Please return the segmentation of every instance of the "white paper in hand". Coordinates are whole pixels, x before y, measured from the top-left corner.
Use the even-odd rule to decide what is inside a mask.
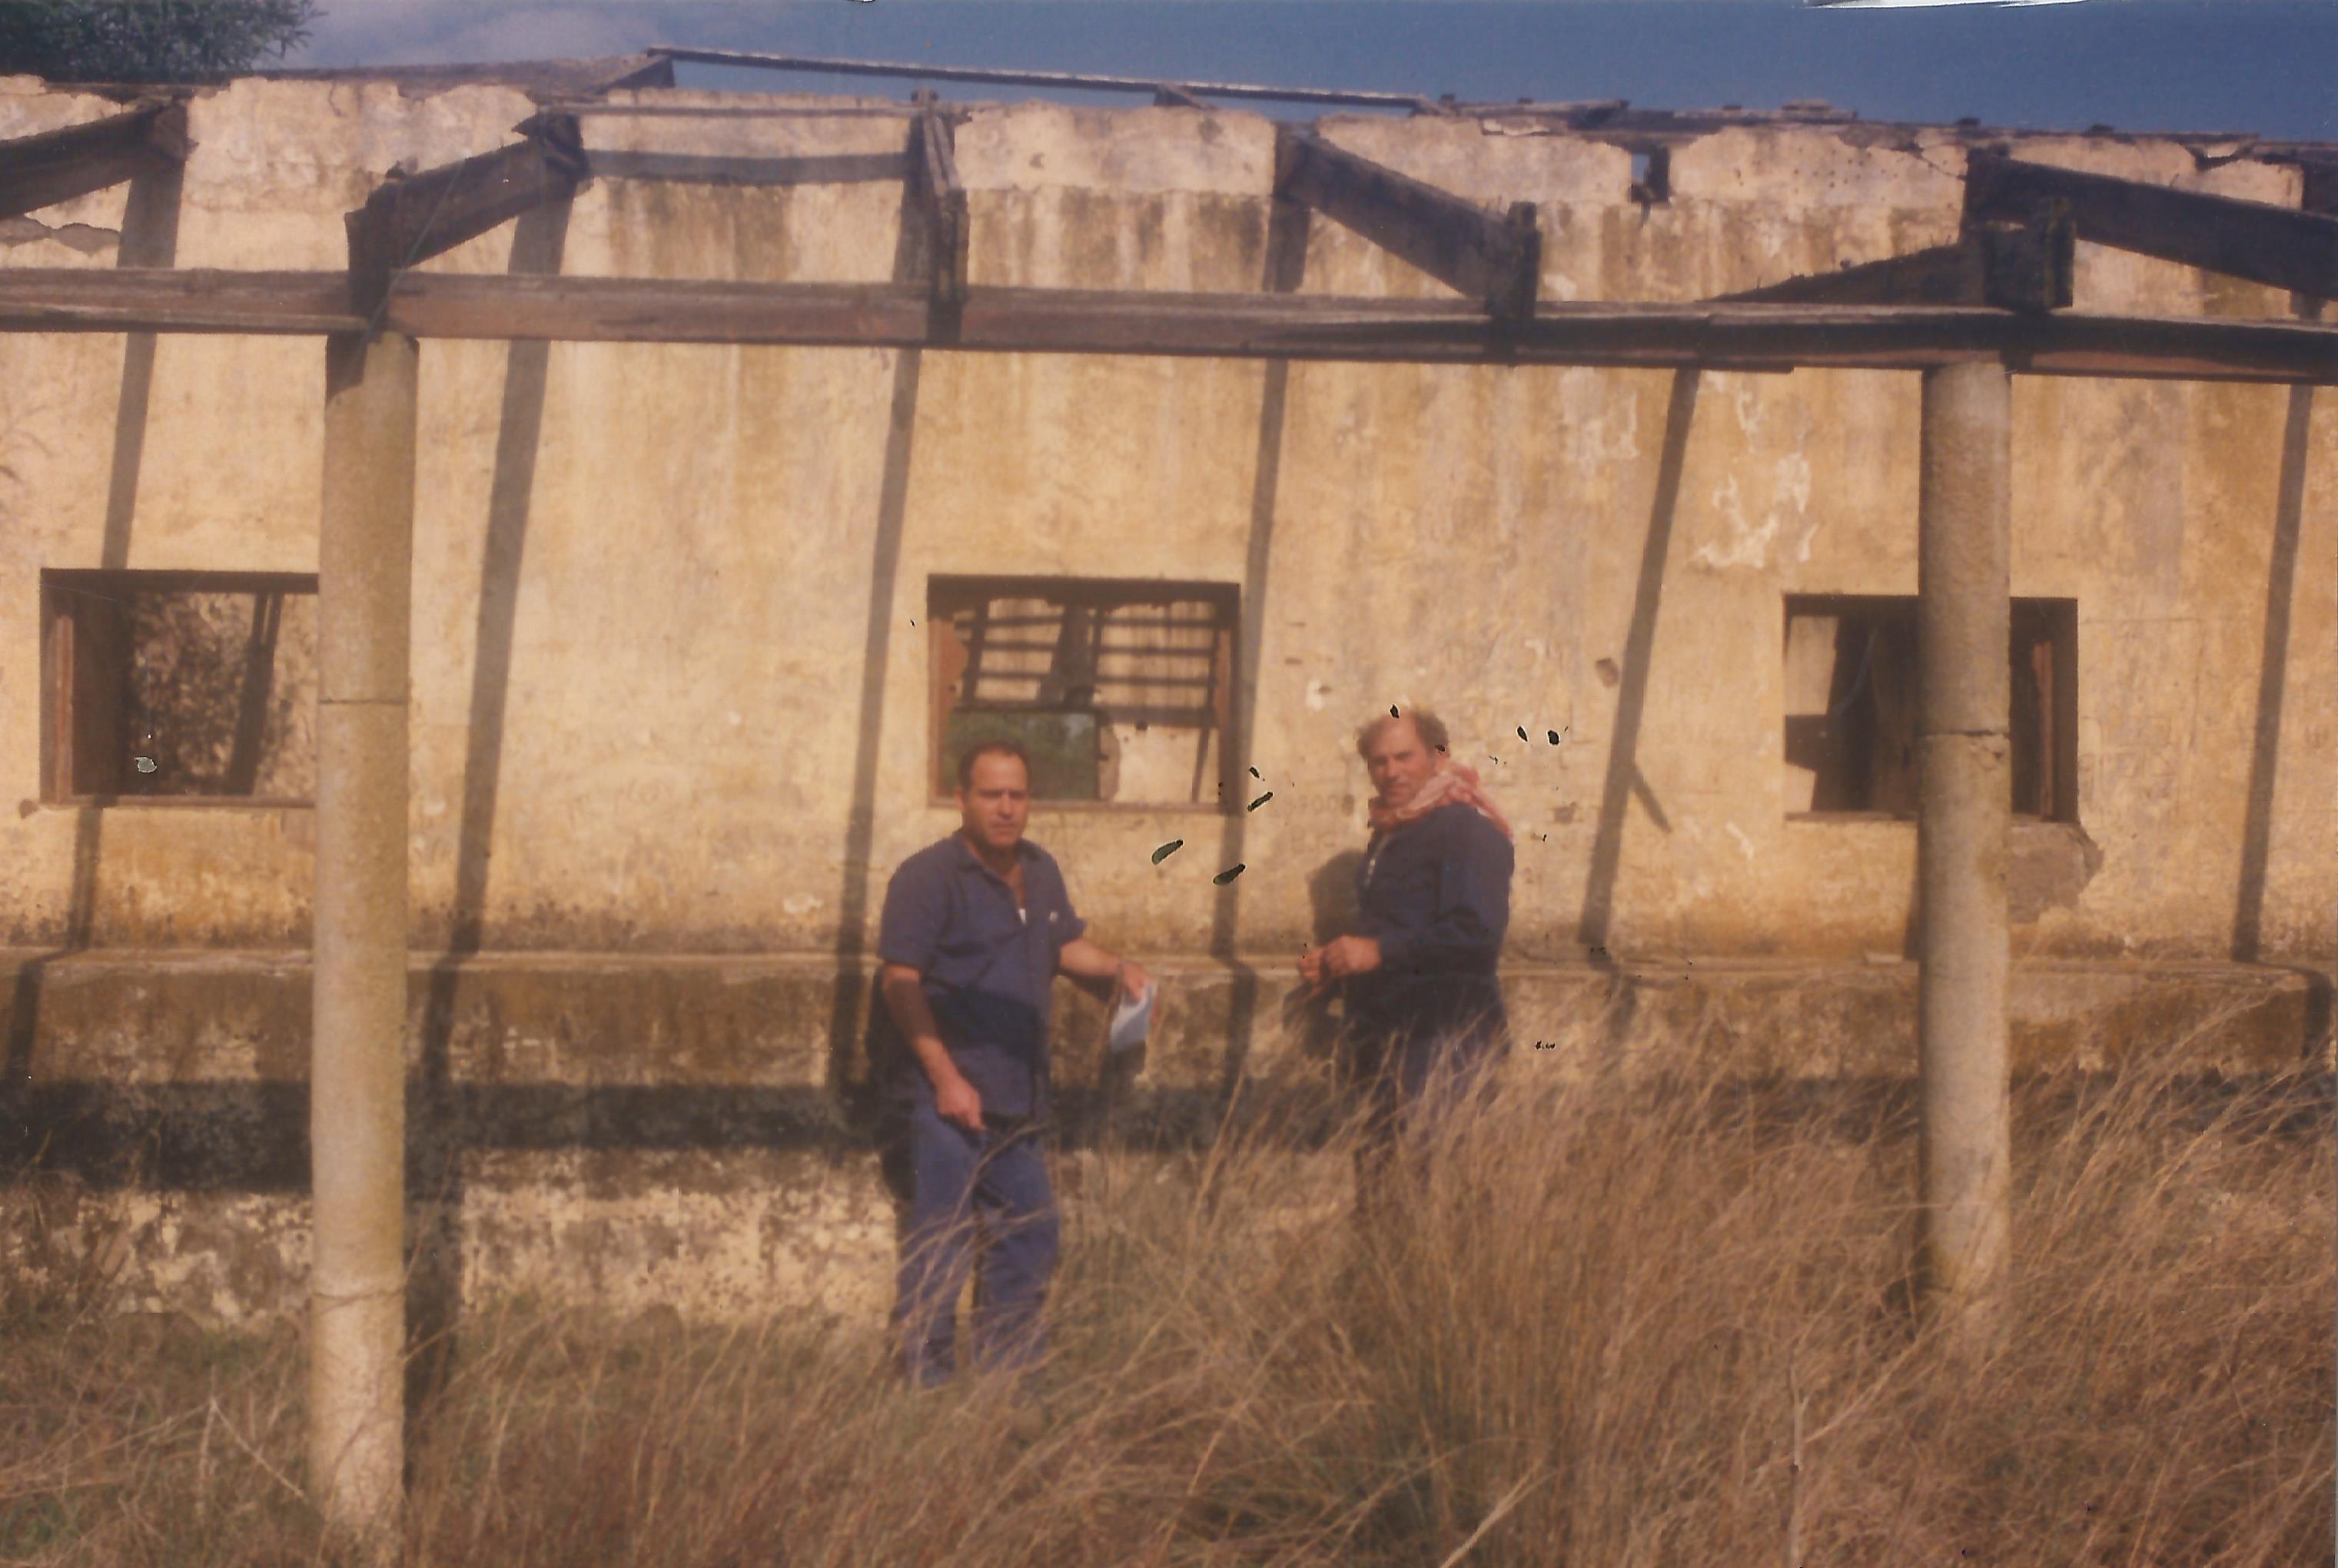
[[[1108,1049],[1114,1055],[1123,1054],[1143,1044],[1147,1037],[1155,986],[1149,983],[1139,997],[1132,1001],[1125,997],[1117,1004],[1110,1021]]]

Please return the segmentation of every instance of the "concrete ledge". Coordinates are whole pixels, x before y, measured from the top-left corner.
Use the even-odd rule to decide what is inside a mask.
[[[669,1303],[694,1315],[738,1318],[781,1308],[877,1316],[889,1289],[892,1211],[868,1128],[858,1047],[868,987],[826,956],[672,958],[545,953],[415,962],[408,975],[409,1161],[416,1323],[439,1322],[499,1293],[579,1294],[618,1311]],[[298,1310],[307,1281],[309,965],[303,953],[104,952],[5,955],[11,1052],[0,1105],[0,1264],[25,1280],[76,1274],[106,1279],[121,1305],[229,1322]],[[1517,1041],[1511,1072],[1549,1083],[1685,1059],[1789,1102],[1913,1089],[1915,972],[1912,963],[1812,964],[1702,961],[1513,968],[1505,981]],[[1167,1010],[1144,1063],[1105,1070],[1101,1003],[1066,986],[1058,1000],[1062,1171],[1074,1212],[1086,1149],[1106,1136],[1178,1158],[1229,1114],[1275,1117],[1300,1138],[1331,1122],[1334,1019],[1301,1002],[1289,968],[1159,962]],[[2058,962],[2017,965],[2013,991],[2015,1070],[2110,1068],[2139,1046],[2177,1041],[2203,1076],[2272,1074],[2331,1062],[2329,985],[2323,977],[2255,965]]]
[[[417,1080],[432,1084],[843,1093],[866,1071],[860,1052],[869,981],[827,954],[682,957],[599,953],[498,953],[437,962],[418,954],[408,971],[408,1048]],[[1692,1041],[1723,1070],[1791,1077],[1910,1073],[1915,1067],[1915,964],[1714,959],[1508,966],[1503,982],[1518,1042],[1581,1065],[1631,1056],[1655,1040]],[[303,1081],[310,1021],[307,953],[100,949],[60,956],[0,949],[12,1083],[170,1084]],[[2016,963],[2010,997],[2015,1068],[2111,1065],[2140,1041],[2188,1040],[2204,1070],[2281,1070],[2330,1052],[2329,977],[2302,970],[2237,963],[2050,960]],[[1289,964],[1149,960],[1164,981],[1164,1013],[1139,1081],[1162,1088],[1220,1088],[1236,1075],[1267,1076],[1326,1052],[1337,1019],[1304,1002]],[[1069,982],[1058,983],[1057,1078],[1072,1088],[1099,1080],[1104,1008]]]

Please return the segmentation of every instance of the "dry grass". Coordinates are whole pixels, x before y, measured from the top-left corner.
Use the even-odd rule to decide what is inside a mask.
[[[1090,1160],[1060,1286],[1046,1434],[1027,1446],[1007,1438],[1000,1390],[977,1384],[919,1398],[889,1386],[872,1335],[610,1323],[516,1305],[467,1326],[450,1380],[417,1431],[408,1558],[425,1563],[2033,1563],[2289,1564],[2326,1556],[2333,1530],[2333,1159],[2326,1077],[2233,1087],[2182,1078],[2170,1059],[2107,1077],[2060,1076],[2024,1086],[2018,1109],[2019,1255],[2000,1346],[1958,1352],[1906,1306],[1913,1138],[1908,1094],[1682,1081],[1553,1096],[1516,1089],[1435,1159],[1408,1224],[1363,1238],[1347,1218],[1343,1154],[1228,1139],[1208,1155]],[[47,1564],[318,1562],[315,1523],[300,1498],[298,1338],[238,1338],[104,1318],[63,1287],[10,1300],[0,1373],[0,1557]]]

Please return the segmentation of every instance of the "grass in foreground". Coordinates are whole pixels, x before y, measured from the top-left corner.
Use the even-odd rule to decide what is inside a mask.
[[[1088,1159],[1057,1295],[1048,1431],[1027,1447],[1007,1439],[1001,1391],[978,1383],[919,1399],[890,1386],[874,1333],[614,1325],[590,1314],[509,1307],[467,1324],[451,1378],[417,1434],[408,1560],[434,1563],[2078,1563],[2289,1564],[2326,1554],[2333,1532],[2333,1172],[2326,1077],[2234,1088],[2180,1079],[2171,1060],[2026,1084],[2017,1104],[2017,1254],[2001,1346],[1958,1354],[1907,1305],[1914,1132],[1907,1097],[1761,1091],[1695,1080],[1561,1094],[1515,1090],[1439,1153],[1408,1223],[1364,1238],[1349,1219],[1345,1151],[1297,1152],[1256,1137],[1190,1157]],[[322,1560],[301,1482],[298,1334],[236,1337],[100,1316],[84,1297],[11,1289],[0,1373],[0,1560],[45,1563],[298,1563]]]

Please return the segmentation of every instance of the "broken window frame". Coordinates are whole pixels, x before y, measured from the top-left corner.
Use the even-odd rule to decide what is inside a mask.
[[[125,605],[134,596],[167,594],[249,595],[277,599],[280,627],[283,598],[318,594],[316,573],[106,568],[42,568],[40,575],[41,697],[39,717],[39,804],[48,806],[268,809],[314,808],[314,797],[215,792],[149,793],[122,789],[103,755],[127,756],[126,629],[113,656],[125,668],[108,670],[93,604]]]
[[[2011,674],[2008,730],[2011,813],[2016,822],[2077,823],[2079,820],[2077,771],[2078,703],[2078,615],[2074,598],[2020,596],[2009,599]],[[1906,649],[1906,666],[1901,676],[1913,715],[1917,598],[1913,595],[1784,594],[1782,619],[1782,660],[1791,646],[1794,622],[1802,616],[1896,623]],[[1833,807],[1787,811],[1787,821],[1915,821],[1913,759],[1910,760],[1906,808]],[[1862,694],[1872,703],[1872,686],[1861,690],[1866,669],[1854,673],[1852,693],[1841,693],[1839,677],[1828,699],[1838,710]],[[1784,714],[1782,765],[1791,765],[1795,721],[1829,715]]]
[[[926,606],[929,670],[928,775],[930,805],[954,804],[954,762],[947,741],[950,717],[958,711],[1094,713],[1100,735],[1115,723],[1160,724],[1197,730],[1191,792],[1184,799],[1081,799],[1035,793],[1034,806],[1046,810],[1223,813],[1240,809],[1232,754],[1233,687],[1239,655],[1240,586],[1227,582],[1048,575],[934,574],[928,578]],[[962,703],[958,684],[969,672],[979,681],[982,647],[999,646],[979,632],[964,646],[969,662],[957,670],[950,668],[953,617],[974,606],[986,631],[997,624],[986,612],[989,605],[1014,599],[1046,600],[1063,610],[1056,648],[1016,646],[1017,653],[1053,652],[1056,661],[1041,681],[1038,697]],[[1190,679],[1147,676],[1114,676],[1099,668],[1102,657],[1140,650],[1105,644],[1114,616],[1129,610],[1205,603],[1212,614],[1184,623],[1210,630],[1209,647],[1190,650],[1197,665],[1206,653],[1206,669]],[[1205,695],[1202,702],[1145,705],[1097,701],[1098,686],[1193,685]],[[987,674],[1008,680],[1033,679],[1036,672],[995,669]],[[1066,641],[1081,624],[1074,616],[1088,616],[1084,648]],[[1151,657],[1187,657],[1166,647],[1141,650]]]

